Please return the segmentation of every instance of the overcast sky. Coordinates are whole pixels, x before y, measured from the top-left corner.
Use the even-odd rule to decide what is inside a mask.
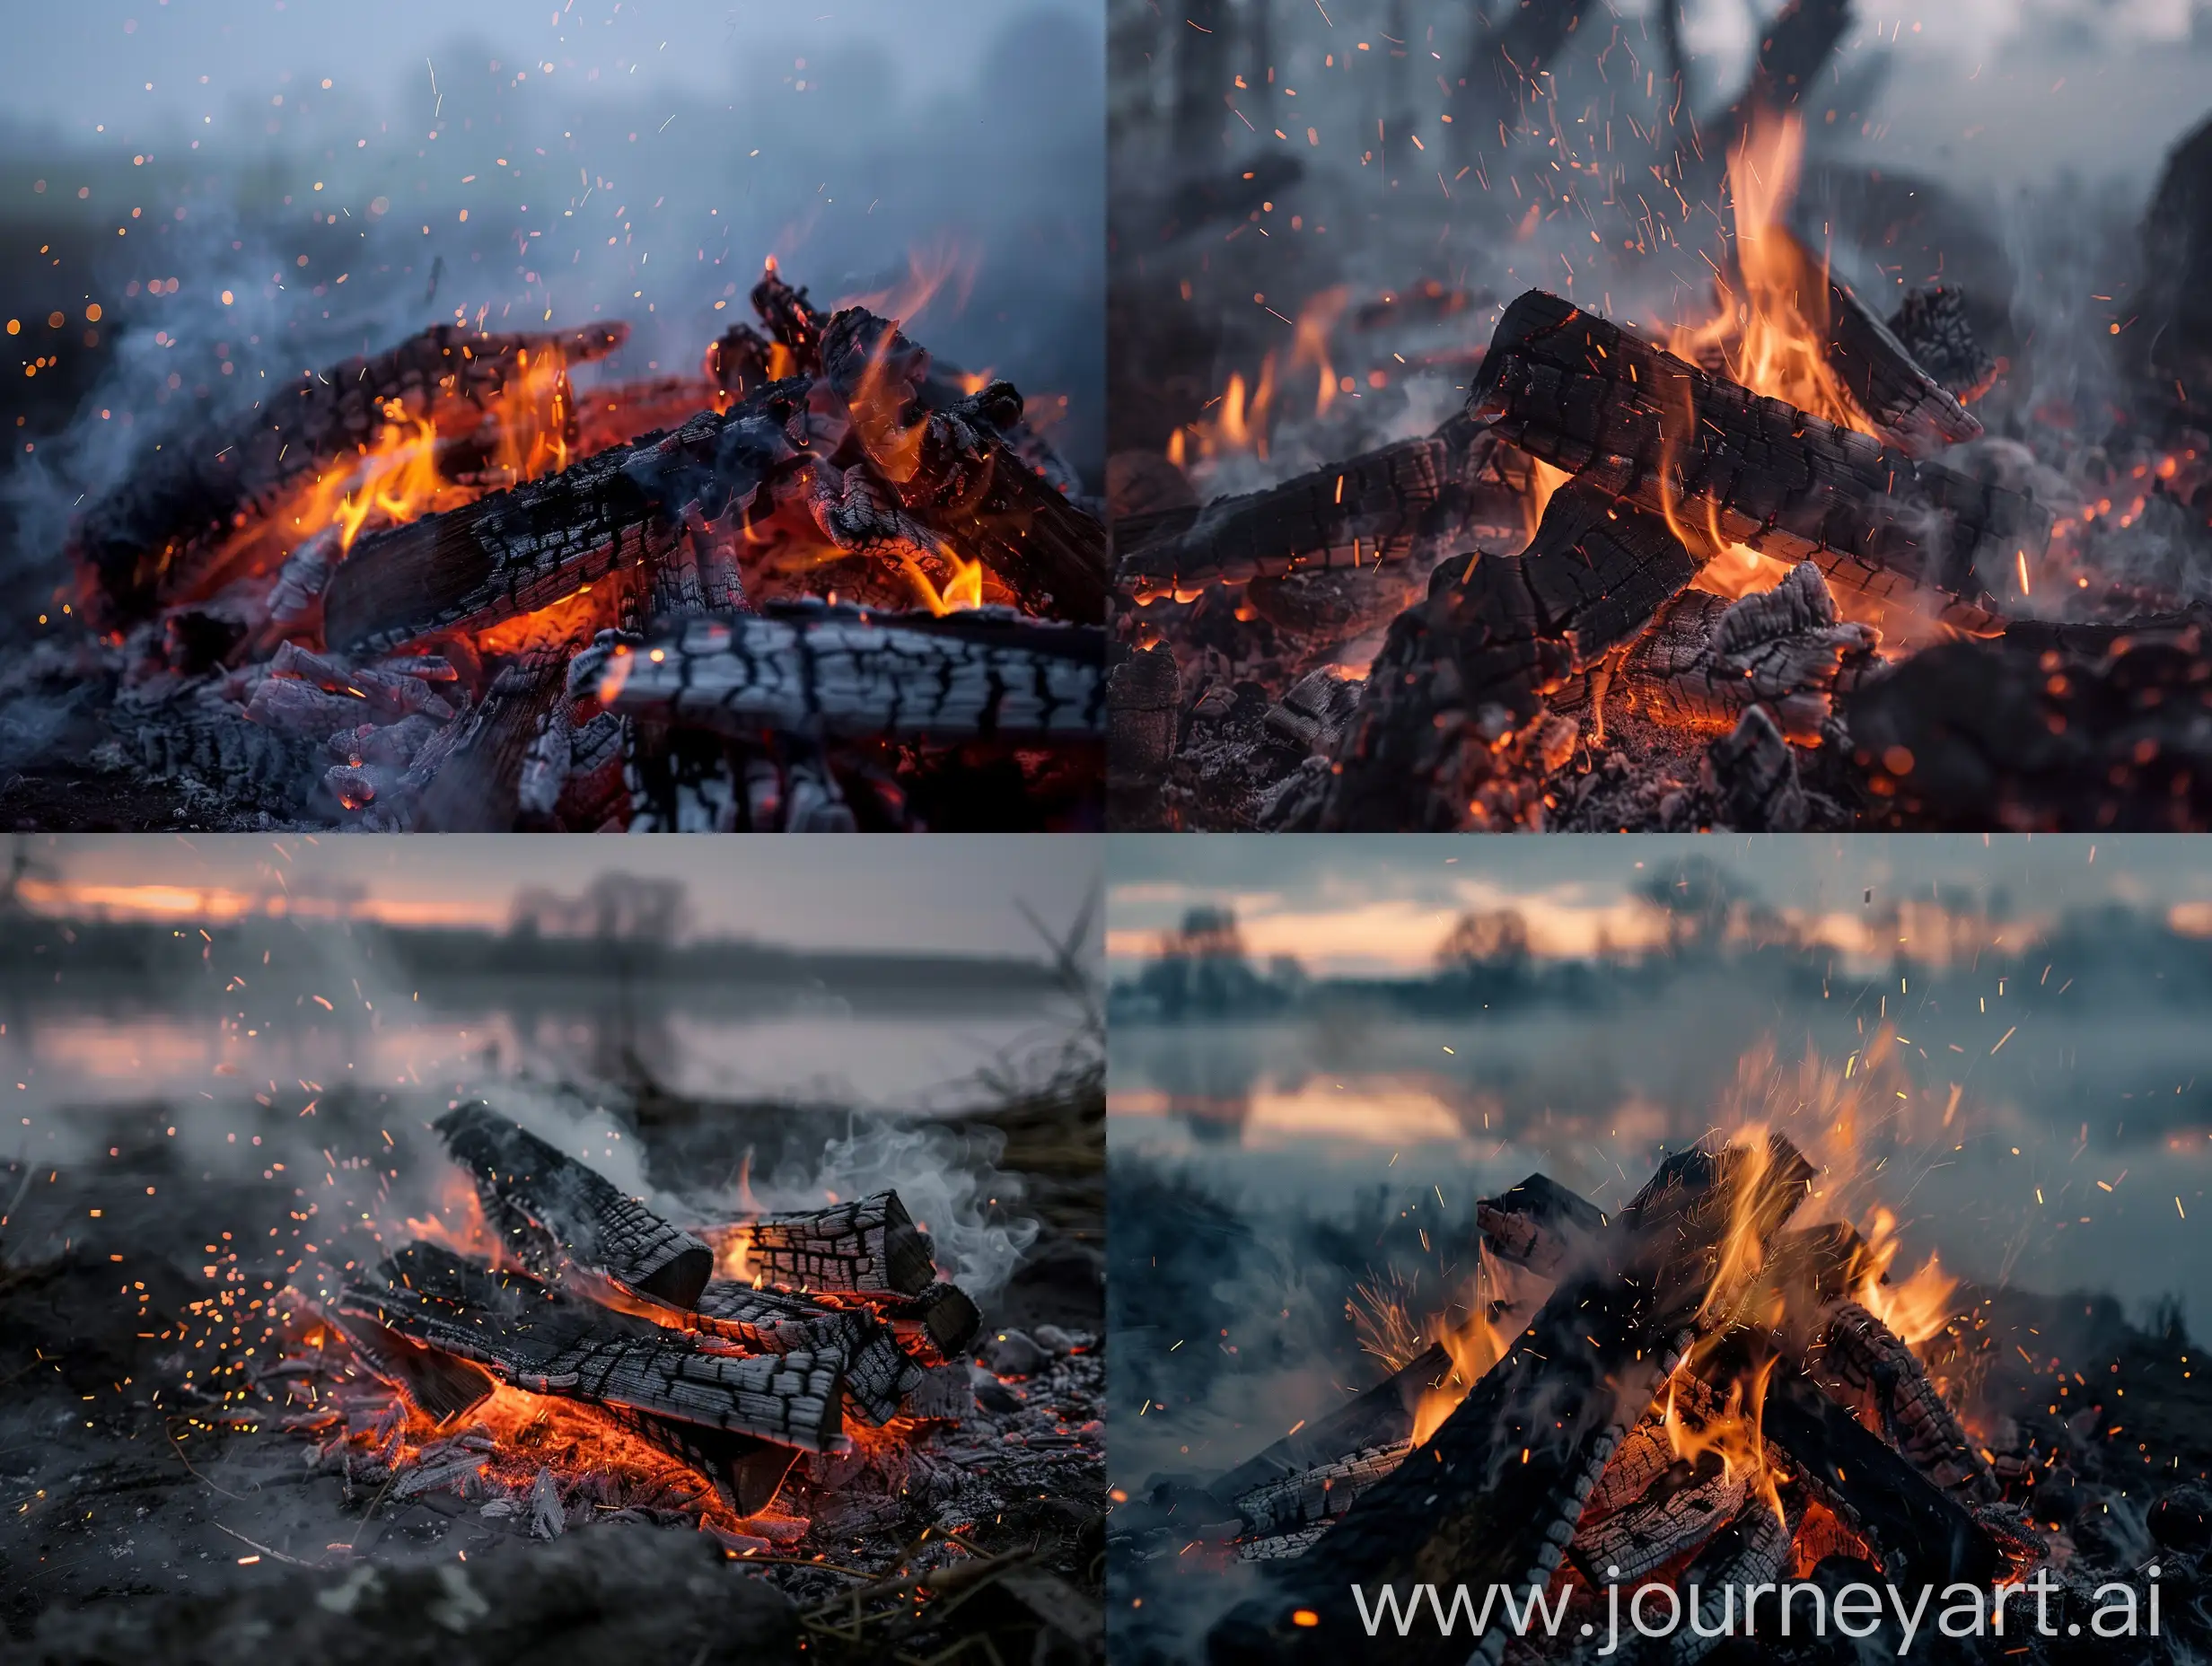
[[[1100,874],[1099,841],[1062,836],[1002,836],[760,838],[738,837],[619,841],[587,837],[470,837],[277,838],[248,835],[176,837],[145,835],[30,839],[29,851],[71,897],[126,912],[189,915],[230,911],[280,885],[294,899],[361,890],[370,912],[401,920],[431,918],[505,925],[516,890],[525,884],[575,895],[608,871],[680,880],[686,886],[693,936],[745,936],[804,947],[1042,955],[1044,947],[1021,915],[1023,902],[1057,930],[1073,921]]]
[[[1399,970],[1426,965],[1452,917],[1464,908],[1515,908],[1528,916],[1540,949],[1587,953],[1602,929],[1621,942],[1637,913],[1636,892],[1654,876],[1694,855],[1724,866],[1770,905],[1845,928],[1897,902],[1930,898],[1937,886],[2005,896],[2014,912],[2048,919],[2071,909],[2117,902],[2202,921],[2202,905],[2212,900],[2212,855],[2199,839],[2148,836],[2117,837],[1852,835],[1847,837],[1552,837],[1527,839],[1386,835],[1232,840],[1121,837],[1110,842],[1109,952],[1124,960],[1147,951],[1154,935],[1198,902],[1233,905],[1254,952],[1296,954],[1313,970]]]

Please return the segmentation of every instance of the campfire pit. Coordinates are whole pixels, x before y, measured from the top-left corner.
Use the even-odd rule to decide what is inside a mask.
[[[381,830],[807,830],[1095,826],[1101,789],[1105,535],[1075,480],[1006,381],[951,370],[865,305],[823,312],[770,267],[750,296],[763,329],[738,323],[710,346],[698,375],[580,387],[573,378],[622,346],[624,326],[501,336],[453,324],[298,380],[229,430],[164,446],[122,489],[83,508],[73,533],[82,611],[98,634],[42,640],[10,671],[8,697],[92,706],[84,751],[118,802],[167,802],[162,826],[352,826]],[[84,818],[132,824],[144,811],[80,809]]]

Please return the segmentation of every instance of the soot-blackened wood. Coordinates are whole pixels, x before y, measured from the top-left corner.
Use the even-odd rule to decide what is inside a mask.
[[[434,1123],[452,1157],[470,1174],[487,1220],[527,1267],[557,1283],[574,1267],[606,1277],[636,1293],[682,1309],[695,1307],[714,1270],[714,1253],[708,1246],[620,1191],[600,1174],[479,1101],[454,1109]]]
[[[636,1412],[621,1407],[603,1405],[595,1408],[604,1416],[707,1477],[724,1503],[740,1517],[754,1515],[772,1504],[785,1478],[801,1454],[795,1448],[747,1435]]]
[[[2212,827],[2212,661],[2183,634],[2126,638],[2107,656],[2091,659],[2013,641],[1937,644],[1858,687],[1843,706],[1856,760],[1867,773],[1876,822],[1906,829],[2116,831],[2192,831]]]
[[[1828,284],[1827,359],[1856,404],[1885,439],[1917,456],[1927,456],[1944,446],[1981,437],[1983,425],[1952,392],[1916,361],[1910,350],[1848,287],[1831,278]],[[1805,256],[1807,270],[1819,269],[1810,255]]]
[[[613,353],[627,338],[628,326],[611,322],[573,331],[490,335],[451,325],[434,327],[380,355],[351,358],[269,393],[251,416],[232,428],[169,444],[86,511],[72,539],[73,554],[89,564],[94,583],[90,601],[99,622],[112,627],[135,623],[167,602],[188,596],[209,574],[209,564],[235,526],[270,509],[283,494],[348,452],[374,439],[390,400],[399,399],[410,417],[431,417],[439,400],[451,396],[481,405],[499,393],[530,360],[556,350],[573,364]]]
[[[983,1316],[972,1299],[955,1285],[937,1280],[913,1296],[870,1296],[869,1304],[879,1316],[892,1325],[903,1342],[908,1339],[944,1362],[961,1357],[982,1332]]]
[[[855,437],[876,474],[890,484],[907,510],[966,547],[1014,592],[1025,611],[1086,624],[1103,624],[1109,577],[1108,539],[1102,524],[1075,506],[1016,453],[1003,437],[1023,421],[1019,390],[1000,380],[947,404],[932,379],[930,355],[887,320],[856,307],[835,314],[823,328],[820,352],[822,379],[844,403]]]
[[[1612,1582],[1628,1587],[1706,1541],[1736,1513],[1747,1496],[1748,1479],[1741,1471],[1732,1472],[1716,1453],[1706,1452],[1696,1462],[1674,1461],[1629,1504],[1598,1521],[1579,1526],[1567,1555],[1593,1586]]]
[[[1789,1570],[1793,1540],[1804,1512],[1804,1500],[1799,1489],[1792,1488],[1783,1495],[1784,1513],[1778,1516],[1767,1497],[1751,1496],[1691,1562],[1678,1582],[1686,1610],[1694,1600],[1698,1623],[1682,1626],[1672,1635],[1651,1645],[1640,1658],[1643,1666],[1692,1666],[1714,1649],[1722,1635],[1722,1620],[1734,1615],[1736,1598],[1754,1586],[1777,1585]],[[1699,1626],[1714,1635],[1699,1635]]]
[[[1609,1218],[1588,1201],[1539,1171],[1496,1197],[1479,1199],[1476,1207],[1478,1227],[1488,1248],[1501,1259],[1526,1267],[1544,1277],[1556,1277],[1568,1263],[1593,1248]]]
[[[748,1435],[808,1451],[837,1452],[850,1446],[842,1431],[842,1360],[836,1355],[740,1355],[721,1352],[698,1337],[569,1296],[527,1276],[470,1262],[439,1247],[417,1241],[339,1291],[338,1305],[430,1346],[478,1362],[516,1387]]]
[[[1969,320],[1963,293],[1954,286],[1936,285],[1908,292],[1887,325],[1918,364],[1963,405],[1979,398],[1995,385],[2000,367],[1977,338]]]
[[[362,539],[329,580],[323,600],[325,643],[335,652],[368,654],[444,631],[475,629],[547,606],[618,569],[666,557],[682,531],[686,508],[696,504],[706,520],[717,522],[733,509],[742,524],[762,485],[797,457],[786,426],[803,408],[807,384],[800,380],[775,383],[724,413],[703,412],[671,433],[656,433],[583,460],[559,473]]]
[[[1825,1390],[1873,1422],[1905,1458],[1938,1486],[1961,1496],[1992,1502],[1999,1494],[1993,1468],[1964,1430],[1911,1348],[1874,1315],[1855,1302],[1836,1303],[1805,1359],[1809,1373]]]
[[[401,778],[399,790],[388,803],[371,802],[362,825],[373,830],[439,832],[505,832],[517,829],[522,815],[524,769],[563,694],[566,666],[594,633],[589,617],[562,622],[549,621],[496,676],[479,704],[426,745]]]
[[[1412,1449],[1409,1438],[1360,1449],[1343,1457],[1250,1488],[1232,1500],[1254,1537],[1268,1539],[1331,1521],[1345,1513],[1362,1494],[1397,1469]]]
[[[1188,508],[1116,521],[1117,585],[1140,604],[1161,596],[1318,570],[1365,567],[1407,559],[1424,540],[1442,551],[1477,524],[1516,530],[1525,525],[1525,481],[1499,475],[1489,464],[1497,449],[1482,429],[1456,416],[1430,435],[1393,444],[1261,491]]]
[[[1628,1428],[1642,1417],[1681,1357],[1709,1305],[1726,1297],[1722,1251],[1737,1213],[1763,1244],[1804,1197],[1813,1171],[1778,1136],[1765,1150],[1691,1151],[1672,1158],[1604,1232],[1602,1255],[1590,1266],[1562,1279],[1524,1333],[1420,1449],[1365,1494],[1307,1556],[1282,1565],[1268,1593],[1242,1604],[1210,1634],[1209,1658],[1219,1666],[1262,1661],[1311,1662],[1339,1657],[1364,1635],[1351,1590],[1424,1582],[1446,1593],[1462,1583],[1479,1592],[1496,1583],[1523,1590],[1548,1581],[1573,1536],[1586,1497]],[[1400,1658],[1422,1666],[1473,1659],[1494,1666],[1507,1640],[1504,1619],[1493,1612],[1490,1630],[1470,1640],[1419,1628],[1401,1644]],[[1318,1624],[1297,1624],[1299,1609],[1318,1617]]]
[[[1776,588],[1731,601],[1702,592],[1688,592],[1669,603],[1624,656],[1614,686],[1650,715],[1671,723],[1712,730],[1734,729],[1752,705],[1766,707],[1787,739],[1803,745],[1819,742],[1833,713],[1836,700],[1875,669],[1879,634],[1870,626],[1840,620],[1829,583],[1815,563],[1801,563]]]
[[[1555,296],[1532,290],[1506,309],[1470,395],[1469,412],[1535,455],[1656,515],[1674,507],[1682,522],[1784,560],[1816,562],[1830,577],[1883,601],[1903,602],[1922,585],[1944,595],[1939,616],[1961,628],[1987,635],[1999,627],[1985,606],[2023,549],[2033,559],[2048,541],[2050,517],[2024,497],[1908,454],[1712,375]]]
[[[819,1211],[767,1216],[750,1226],[748,1265],[767,1282],[803,1291],[918,1295],[935,1282],[933,1241],[914,1223],[895,1192],[887,1190]]]
[[[1409,1440],[1422,1399],[1449,1379],[1454,1367],[1448,1351],[1439,1342],[1384,1380],[1331,1413],[1278,1440],[1212,1484],[1208,1491],[1225,1504],[1266,1486],[1331,1464],[1358,1451],[1391,1446]]]
[[[835,1309],[795,1294],[718,1279],[710,1281],[699,1296],[695,1312],[684,1315],[684,1324],[762,1353],[838,1354],[845,1359],[845,1390],[868,1423],[881,1425],[898,1414],[904,1397],[921,1383],[922,1368],[900,1351],[889,1327],[866,1308]]]
[[[1761,1432],[1768,1443],[1782,1451],[1803,1484],[1873,1548],[1887,1577],[1897,1583],[1991,1583],[2006,1562],[1995,1539],[1969,1513],[1921,1476],[1905,1459],[1857,1421],[1852,1411],[1825,1393],[1796,1362],[1778,1357],[1772,1365],[1761,1413]],[[1743,1332],[1730,1338],[1699,1366],[1708,1381],[1753,1381],[1760,1363],[1773,1352],[1769,1340]]]
[[[318,1308],[319,1315],[343,1337],[364,1368],[400,1392],[417,1408],[440,1425],[473,1408],[494,1392],[497,1380],[480,1365],[422,1345],[365,1317],[347,1313],[333,1304]]]
[[[702,616],[654,636],[640,646],[607,644],[602,698],[622,715],[703,728],[742,739],[768,731],[829,739],[890,738],[929,741],[1091,739],[1102,733],[1104,633],[1094,627],[1034,621],[997,609],[944,615],[882,614],[813,602],[774,604],[758,615]]]
[[[1543,734],[1544,697],[1642,631],[1663,603],[1690,585],[1702,562],[1656,515],[1620,504],[1597,489],[1576,486],[1555,492],[1533,541],[1520,557],[1472,557],[1438,567],[1425,601],[1393,622],[1339,753],[1321,820],[1335,830],[1453,830],[1468,825],[1526,825],[1540,813],[1541,778],[1559,759],[1528,756],[1527,741]]]

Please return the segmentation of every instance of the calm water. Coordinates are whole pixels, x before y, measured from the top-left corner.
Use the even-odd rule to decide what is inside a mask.
[[[1948,988],[1935,1001],[1875,983],[1821,1004],[1785,1006],[1759,988],[1718,972],[1646,1001],[1587,1014],[1550,1008],[1437,1022],[1342,1013],[1308,1022],[1117,1028],[1110,1038],[1111,1152],[1177,1168],[1250,1214],[1347,1215],[1357,1196],[1382,1188],[1396,1200],[1440,1195],[1449,1212],[1539,1170],[1612,1207],[1646,1179],[1661,1151],[1741,1121],[1748,1105],[1825,1163],[1820,1214],[1861,1219],[1877,1203],[1903,1220],[1907,1266],[1936,1250],[1948,1269],[1981,1283],[2110,1291],[2136,1310],[2155,1298],[2178,1294],[2200,1331],[2211,1320],[2212,1037],[2185,1005],[2040,991]]]

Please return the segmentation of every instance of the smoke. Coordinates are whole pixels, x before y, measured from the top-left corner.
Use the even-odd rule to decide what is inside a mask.
[[[813,1209],[885,1189],[896,1190],[910,1215],[934,1239],[939,1269],[984,1305],[1004,1287],[1040,1231],[1038,1222],[1017,1214],[1024,1192],[1021,1178],[998,1168],[1004,1137],[929,1123],[870,1119],[827,1143],[814,1157],[789,1155],[751,1187],[760,1207],[769,1213]]]

